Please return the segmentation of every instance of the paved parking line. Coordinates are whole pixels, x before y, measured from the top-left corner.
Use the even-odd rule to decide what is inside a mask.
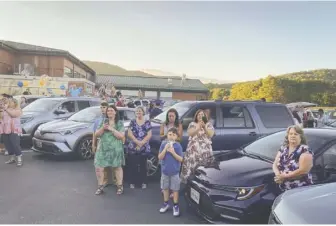
[[[22,153],[30,153],[34,151],[30,149],[31,150],[23,150]]]

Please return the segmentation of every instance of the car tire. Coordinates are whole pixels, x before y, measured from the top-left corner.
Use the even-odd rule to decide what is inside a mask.
[[[85,137],[81,139],[77,145],[75,151],[76,155],[82,160],[88,160],[93,159],[94,155],[94,154],[92,150],[92,138],[90,137]]]
[[[150,177],[157,177],[155,176],[159,175],[160,169],[159,159],[158,158],[158,154],[154,152],[154,153],[149,154],[147,158],[147,176]]]

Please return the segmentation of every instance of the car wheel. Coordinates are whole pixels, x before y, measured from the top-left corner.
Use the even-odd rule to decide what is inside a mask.
[[[93,158],[94,157],[94,153],[92,151],[92,138],[86,137],[81,140],[77,146],[76,151],[76,153],[80,159],[84,160],[88,160]]]
[[[148,177],[152,177],[156,175],[158,173],[159,169],[159,162],[158,157],[154,154],[152,154],[148,156],[147,161],[147,175]]]

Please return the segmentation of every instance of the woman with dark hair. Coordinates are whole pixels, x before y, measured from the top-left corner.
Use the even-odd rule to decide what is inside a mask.
[[[181,182],[186,184],[187,179],[194,170],[198,164],[205,164],[212,161],[212,142],[211,140],[214,134],[214,127],[209,121],[204,110],[201,109],[196,112],[193,123],[192,121],[188,128],[189,142],[184,156],[184,160],[182,164],[181,177]]]
[[[99,195],[102,193],[105,186],[104,183],[104,168],[111,167],[115,174],[116,179],[117,191],[118,196],[123,193],[123,171],[122,166],[125,165],[125,160],[123,144],[124,134],[124,127],[122,122],[119,118],[119,114],[117,108],[114,106],[108,106],[106,110],[106,116],[105,120],[101,122],[99,128],[95,133],[95,137],[100,137],[100,141],[98,144],[97,151],[95,154],[94,164],[96,169],[96,174],[98,182],[98,188],[95,195]]]
[[[164,123],[160,125],[160,136],[162,140],[165,140],[167,138],[167,134],[169,129],[175,127],[178,131],[178,141],[180,141],[182,140],[183,130],[182,125],[179,120],[179,116],[177,111],[173,108],[172,108],[170,109],[169,109],[166,115],[166,119]]]
[[[299,125],[288,127],[284,143],[277,154],[273,164],[273,171],[275,175],[274,181],[278,184],[281,190],[283,191],[291,189],[298,187],[305,186],[313,184],[312,177],[310,171],[313,165],[313,154],[308,146],[302,129]]]

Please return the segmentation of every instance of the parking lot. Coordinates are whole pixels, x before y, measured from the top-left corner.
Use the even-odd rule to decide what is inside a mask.
[[[43,224],[191,224],[204,223],[193,213],[188,211],[186,207],[183,199],[181,199],[181,216],[177,218],[172,216],[172,211],[162,215],[158,211],[162,203],[161,193],[159,187],[159,181],[151,181],[146,190],[137,189],[135,190],[130,190],[125,182],[125,193],[121,196],[116,196],[115,190],[112,186],[108,187],[105,194],[101,196],[95,196],[94,193],[96,189],[96,180],[92,161],[80,161],[69,158],[60,158],[40,156],[26,149],[24,156],[24,164],[22,168],[5,164],[6,156],[0,156],[0,179],[1,183],[0,190],[0,223],[5,224],[32,224],[36,223]]]

